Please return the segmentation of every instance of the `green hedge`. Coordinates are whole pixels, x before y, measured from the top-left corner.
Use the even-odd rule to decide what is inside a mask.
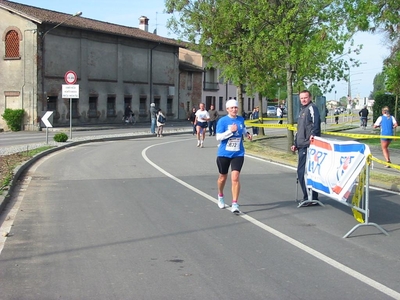
[[[8,127],[13,131],[21,131],[23,119],[25,112],[23,109],[5,109],[4,114],[3,112],[2,117],[6,122]]]
[[[63,133],[58,133],[56,134],[55,134],[53,139],[55,140],[53,141],[60,142],[65,142],[69,139],[68,138],[67,134]]]

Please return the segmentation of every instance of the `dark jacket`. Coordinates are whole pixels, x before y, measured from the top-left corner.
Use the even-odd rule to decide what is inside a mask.
[[[193,124],[196,118],[196,112],[191,112],[189,115],[188,119],[189,119]]]
[[[365,118],[367,118],[369,114],[369,112],[367,108],[364,108],[359,111],[359,116]]]
[[[310,143],[310,135],[317,136],[321,136],[321,123],[320,114],[318,109],[314,103],[310,102],[307,106],[302,106],[298,117],[297,126],[297,132],[295,136],[295,140],[294,140],[296,148],[302,148],[309,147]]]

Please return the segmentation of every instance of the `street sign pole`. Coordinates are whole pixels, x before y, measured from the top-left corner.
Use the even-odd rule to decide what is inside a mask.
[[[41,118],[41,122],[46,128],[46,144],[48,144],[48,129],[49,127],[53,127],[52,122],[53,122],[53,118],[52,117],[53,111],[46,111],[46,112]],[[49,119],[50,117],[50,121]]]
[[[76,73],[74,71],[70,70],[66,72],[64,77],[65,81],[68,85],[75,85],[75,82],[76,84],[78,78]],[[70,115],[70,134],[69,138],[72,139],[72,97],[67,97],[69,98],[70,106],[70,111],[69,109]],[[75,86],[78,88],[77,93],[77,97],[75,98],[79,98],[79,85]],[[71,90],[68,91],[71,92]]]
[[[70,104],[70,138],[72,141],[72,98],[69,98]]]

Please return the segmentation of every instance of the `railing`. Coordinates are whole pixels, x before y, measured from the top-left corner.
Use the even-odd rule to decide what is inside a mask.
[[[219,83],[217,82],[204,82],[204,90],[219,90]]]

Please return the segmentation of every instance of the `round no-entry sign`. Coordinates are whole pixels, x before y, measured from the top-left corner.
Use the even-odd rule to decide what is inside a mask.
[[[70,70],[71,71],[67,71],[64,77],[65,78],[65,82],[68,84],[75,84],[77,80],[77,75],[74,71]]]

